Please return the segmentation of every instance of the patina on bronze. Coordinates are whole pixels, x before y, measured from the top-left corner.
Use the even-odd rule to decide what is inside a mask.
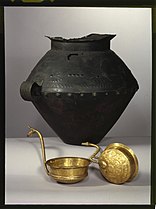
[[[89,141],[96,144],[100,142],[116,122],[123,112],[139,87],[136,80],[126,65],[110,48],[110,40],[115,37],[115,35],[107,34],[91,34],[82,38],[68,39],[57,37],[52,38],[48,37],[51,41],[51,48],[38,63],[32,71],[26,81],[22,83],[20,90],[21,95],[24,100],[32,102],[49,125],[64,142],[70,144],[81,144],[82,142]]]

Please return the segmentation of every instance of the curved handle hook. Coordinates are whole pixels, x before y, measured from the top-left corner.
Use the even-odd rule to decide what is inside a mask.
[[[97,158],[98,159],[96,156],[100,151],[100,147],[97,145],[87,142],[82,142],[81,144],[85,146],[89,146],[94,147],[96,148],[95,152],[91,155],[89,159],[93,162],[95,163],[99,163],[98,162]]]
[[[43,137],[41,133],[37,130],[29,126],[27,127],[30,129],[28,133],[27,132],[27,137],[29,137],[36,133],[38,136],[40,140],[42,152],[42,156],[45,169],[48,175],[49,175],[49,171],[46,164],[46,160],[45,147]]]

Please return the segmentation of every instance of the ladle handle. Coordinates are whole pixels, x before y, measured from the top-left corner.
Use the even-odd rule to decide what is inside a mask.
[[[80,144],[83,144],[81,145],[88,146],[95,147],[96,149],[94,153],[89,157],[89,161],[90,160],[95,163],[98,163],[98,157],[96,156],[100,151],[100,147],[98,145],[87,142],[84,142]]]
[[[40,140],[41,145],[42,155],[44,166],[47,174],[49,175],[49,171],[47,167],[46,160],[45,147],[43,137],[41,133],[37,130],[29,126],[28,126],[30,130],[27,134],[28,138],[29,137],[36,133],[38,136]]]

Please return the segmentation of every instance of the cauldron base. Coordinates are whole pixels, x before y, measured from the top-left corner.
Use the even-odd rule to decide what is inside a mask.
[[[112,127],[121,115],[124,110],[133,96],[135,94],[130,92],[126,94],[123,93],[119,94],[112,93],[108,95],[104,93],[97,93],[95,97],[91,94],[85,94],[83,97],[78,94],[73,94],[69,96],[63,92],[59,97],[54,94],[48,94],[44,96],[34,99],[34,104],[40,113],[50,126],[55,132],[66,144],[79,145],[83,142],[88,141],[95,144],[99,143],[104,137]]]

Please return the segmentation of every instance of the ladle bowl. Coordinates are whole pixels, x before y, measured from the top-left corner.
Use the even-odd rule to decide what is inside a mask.
[[[76,183],[83,180],[88,174],[88,167],[90,163],[90,160],[84,158],[76,157],[61,157],[59,158],[54,158],[47,161],[46,164],[48,168],[48,175],[49,175],[58,182],[63,183]]]
[[[41,144],[42,154],[44,166],[47,174],[48,175],[58,182],[61,183],[76,183],[83,180],[88,174],[88,167],[91,162],[89,159],[78,157],[64,157],[54,158],[47,160],[46,161],[45,147],[43,137],[41,133],[37,130],[29,126],[30,130],[27,135],[29,137],[36,133],[39,137]]]

